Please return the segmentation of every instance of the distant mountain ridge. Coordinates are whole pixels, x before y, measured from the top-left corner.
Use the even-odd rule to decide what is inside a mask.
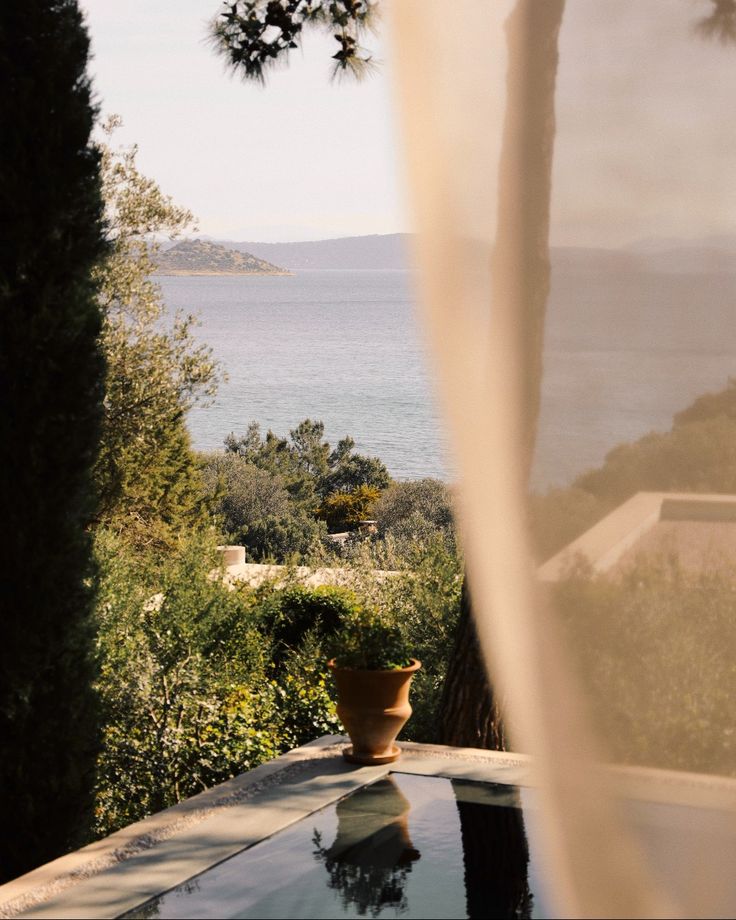
[[[158,253],[156,274],[177,275],[288,275],[289,271],[247,252],[241,252],[213,242],[198,239],[182,241]]]
[[[553,246],[551,252],[553,270],[564,272],[607,272],[686,274],[710,273],[719,274],[736,273],[736,235],[731,246],[728,236],[689,241],[662,238],[620,248]],[[397,233],[297,242],[278,243],[217,241],[219,245],[235,251],[251,253],[258,258],[270,260],[291,270],[406,269],[411,268],[410,255],[411,234]]]
[[[409,249],[410,234],[392,234],[359,236],[301,242],[273,243],[252,242],[216,241],[221,245],[240,252],[249,252],[260,258],[274,261],[292,270],[317,269],[407,269],[409,265]]]

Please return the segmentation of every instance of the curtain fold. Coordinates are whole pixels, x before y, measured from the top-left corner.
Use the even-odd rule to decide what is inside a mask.
[[[666,917],[704,915],[718,893],[696,877],[678,900],[660,878],[641,839],[620,808],[615,775],[602,765],[612,758],[602,745],[588,691],[575,668],[576,650],[544,588],[538,583],[528,527],[528,485],[539,415],[545,318],[550,285],[549,234],[559,232],[555,206],[570,187],[569,148],[574,143],[594,161],[601,137],[610,127],[620,170],[629,170],[635,190],[638,148],[626,149],[624,134],[612,123],[623,99],[598,109],[599,125],[591,121],[591,109],[581,105],[579,118],[588,118],[588,149],[580,138],[586,131],[574,125],[575,106],[566,101],[562,137],[557,124],[560,66],[574,68],[591,28],[605,29],[633,4],[601,3],[592,23],[563,0],[423,0],[394,0],[390,5],[394,71],[410,198],[415,220],[420,312],[433,364],[437,395],[447,427],[458,484],[459,518],[481,645],[492,682],[503,691],[514,748],[532,753],[541,793],[541,841],[551,872],[558,916]],[[601,214],[615,224],[617,203],[585,202],[589,176],[582,174],[579,195],[569,207],[571,224],[590,206],[592,226],[599,226]],[[647,104],[647,77],[640,60],[638,74],[620,77],[632,93],[629,104]],[[672,31],[671,4],[659,3],[665,33]],[[558,142],[567,172],[556,188]],[[618,73],[633,65],[624,55]],[[688,30],[678,41],[693,42]]]

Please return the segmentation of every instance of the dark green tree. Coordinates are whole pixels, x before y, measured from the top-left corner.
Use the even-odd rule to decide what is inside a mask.
[[[260,560],[268,559],[281,562],[291,559],[307,557],[318,548],[325,531],[325,525],[317,521],[309,510],[291,497],[283,479],[279,474],[260,467],[236,453],[202,455],[204,487],[227,539],[231,542],[244,545],[253,559]]]
[[[238,455],[259,468],[279,476],[290,495],[303,506],[316,511],[320,501],[337,492],[346,493],[364,487],[381,490],[387,487],[391,480],[387,469],[380,459],[354,453],[355,442],[349,435],[340,440],[334,450],[324,439],[324,422],[305,419],[289,432],[289,439],[281,438],[269,430],[264,439],[257,422],[251,422],[244,436],[240,437],[230,434],[225,441],[225,452]]]
[[[0,880],[7,880],[78,845],[88,834],[98,740],[97,702],[91,687],[95,672],[91,616],[96,584],[87,525],[95,510],[91,474],[98,443],[105,368],[99,344],[101,320],[93,269],[106,252],[97,150],[89,142],[95,114],[87,72],[89,41],[76,0],[26,0],[0,6],[0,76],[3,88],[0,110],[0,212],[2,216],[0,275],[0,505],[6,541],[0,564],[0,809],[4,827],[0,839]]]
[[[114,530],[139,547],[170,549],[185,529],[209,524],[209,514],[202,500],[202,484],[185,423],[185,412],[197,403],[203,404],[216,393],[218,369],[208,348],[197,343],[193,335],[194,317],[177,314],[172,322],[167,316],[161,290],[153,277],[158,246],[149,236],[153,233],[177,236],[193,223],[193,215],[177,205],[137,168],[137,147],[117,148],[108,143],[102,145],[101,176],[111,250],[98,269],[103,320],[101,340],[107,368],[101,443],[94,476],[98,494],[97,524]],[[103,128],[111,140],[120,120],[113,116]]]

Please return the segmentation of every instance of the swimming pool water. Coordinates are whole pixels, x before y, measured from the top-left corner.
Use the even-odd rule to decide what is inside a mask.
[[[401,917],[406,918],[545,917],[527,843],[519,791],[515,787],[396,773],[392,773],[230,858],[126,915],[130,917],[305,918]]]

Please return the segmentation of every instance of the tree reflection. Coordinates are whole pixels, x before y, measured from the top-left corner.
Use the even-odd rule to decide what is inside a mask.
[[[461,824],[467,917],[471,920],[482,918],[517,918],[527,920],[532,916],[533,899],[528,880],[529,851],[521,807],[492,805],[473,800],[477,784],[453,779],[452,783]]]
[[[323,848],[320,832],[314,831],[315,858],[323,860],[329,876],[328,887],[340,893],[343,908],[357,909],[359,915],[377,917],[385,906],[401,913],[408,908],[404,887],[413,863],[420,858],[420,853],[413,845],[409,835],[408,816],[410,805],[390,776],[339,802],[336,808],[338,826],[335,840],[329,848]]]

